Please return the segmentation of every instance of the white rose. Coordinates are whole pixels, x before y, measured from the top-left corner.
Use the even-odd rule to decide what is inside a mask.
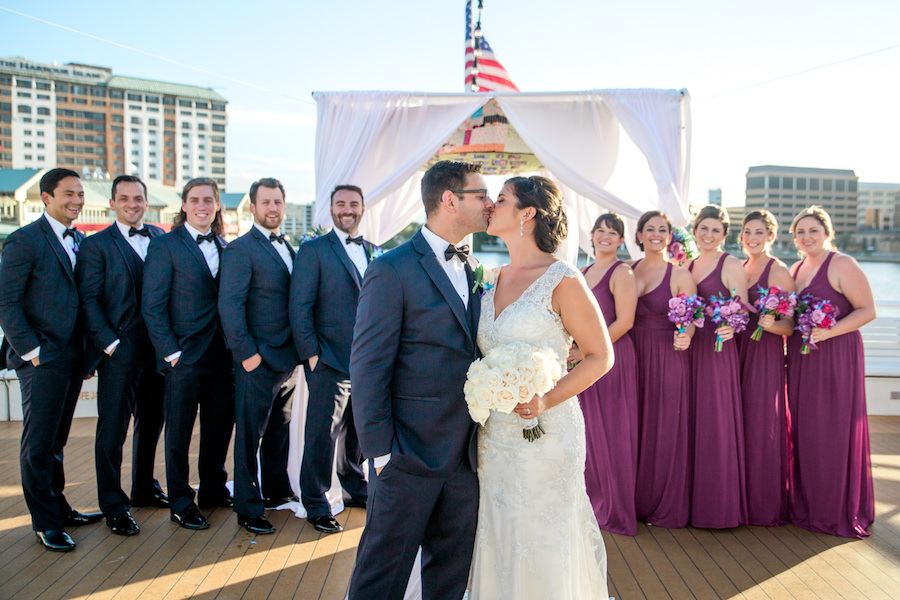
[[[490,415],[490,410],[470,405],[468,408],[471,419],[483,426]]]
[[[483,265],[480,265],[483,267],[482,274],[482,282],[487,286],[493,287],[496,283],[497,278],[497,274],[495,270]]]
[[[512,411],[519,402],[516,394],[505,386],[497,391],[494,397],[494,406],[495,410],[508,414]]]

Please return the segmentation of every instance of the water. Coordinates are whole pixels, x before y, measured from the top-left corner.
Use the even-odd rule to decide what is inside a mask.
[[[876,262],[859,262],[860,266],[867,276],[872,287],[876,303],[885,302],[900,302],[900,263]],[[479,261],[492,268],[508,263],[509,259],[508,253],[502,252],[477,252],[475,254]],[[590,263],[590,259],[586,256],[579,253],[578,266],[583,267]],[[786,260],[786,264],[789,266],[796,261]]]

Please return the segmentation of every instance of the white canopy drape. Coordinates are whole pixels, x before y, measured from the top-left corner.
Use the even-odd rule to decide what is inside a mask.
[[[439,94],[400,92],[320,92],[313,94],[319,106],[316,145],[316,225],[330,226],[329,205],[330,191],[338,184],[359,185],[366,193],[366,211],[360,231],[378,244],[392,238],[422,211],[419,188],[421,166],[432,157],[471,114],[494,97],[509,121],[564,191],[572,241],[590,252],[589,230],[595,218],[606,209],[618,212],[632,225],[641,212],[656,208],[667,212],[676,224],[687,223],[691,131],[689,97],[685,90],[636,89],[551,93]],[[616,171],[622,130],[643,154],[657,190],[656,200],[619,198],[604,187]],[[575,243],[570,250],[574,259]]]

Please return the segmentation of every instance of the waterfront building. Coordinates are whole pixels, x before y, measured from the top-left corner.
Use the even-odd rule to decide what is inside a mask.
[[[896,211],[896,207],[900,200],[900,183],[878,183],[860,182],[858,188],[858,200],[857,229],[862,230],[886,230],[900,228],[900,215]]]
[[[47,169],[59,166],[79,171],[85,180],[93,178],[104,179],[120,174],[134,174],[147,183],[179,187],[194,177],[212,177],[224,192],[226,177],[226,146],[227,100],[215,91],[202,87],[115,75],[109,68],[71,63],[64,65],[40,63],[16,57],[0,59],[0,169]]]
[[[789,250],[792,246],[791,224],[795,215],[810,205],[819,205],[830,214],[838,237],[855,233],[857,228],[858,178],[853,170],[812,168],[767,165],[750,167],[746,175],[746,210],[766,209],[773,213],[779,224],[779,230],[775,245],[776,250]]]
[[[708,200],[709,204],[718,206],[722,207],[722,191],[719,187],[718,189],[708,189]]]
[[[295,247],[300,238],[314,228],[314,219],[315,207],[314,203],[302,204],[297,204],[288,202],[285,206],[286,207],[285,216],[282,226],[282,231],[292,243]]]

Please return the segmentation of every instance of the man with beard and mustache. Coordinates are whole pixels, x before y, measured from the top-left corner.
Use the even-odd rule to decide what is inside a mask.
[[[360,287],[368,265],[375,253],[375,246],[357,233],[364,210],[363,190],[354,185],[339,185],[332,191],[330,212],[334,223],[332,232],[301,245],[295,259],[290,292],[290,321],[299,358],[303,362],[309,393],[303,455],[300,474],[301,497],[309,520],[317,531],[324,533],[340,532],[342,528],[332,515],[326,495],[331,486],[334,458],[337,453],[337,474],[345,494],[344,507],[365,507],[367,492],[351,407],[349,368],[350,352]]]
[[[297,499],[293,494],[287,472],[291,407],[290,402],[296,383],[294,372],[299,362],[292,338],[289,317],[289,293],[294,251],[279,232],[285,213],[284,187],[277,179],[263,178],[251,185],[249,192],[254,223],[250,231],[228,245],[222,256],[222,276],[219,293],[219,312],[226,338],[233,355],[235,379],[235,420],[236,430],[234,456],[235,474],[234,507],[239,525],[256,534],[272,534],[275,530],[263,511]],[[257,470],[257,452],[262,472],[259,479]]]

